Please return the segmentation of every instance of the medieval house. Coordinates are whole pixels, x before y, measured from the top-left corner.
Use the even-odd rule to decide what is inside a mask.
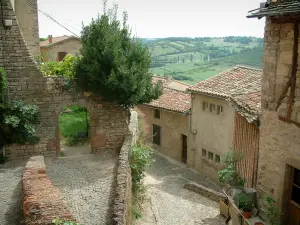
[[[40,42],[40,51],[45,61],[50,61],[48,60],[55,61],[62,61],[66,55],[70,54],[74,55],[78,54],[81,47],[81,43],[80,38],[78,38],[74,36],[66,36],[54,37],[51,35],[49,35],[47,40],[43,41]]]
[[[262,212],[266,212],[266,206],[263,199],[267,196],[272,196],[277,202],[283,216],[284,224],[295,225],[300,225],[300,86],[299,55],[299,44],[300,2],[297,0],[273,0],[266,4],[259,9],[251,11],[248,17],[253,18],[259,18],[266,17],[264,51],[264,64],[262,80],[262,114],[260,136],[259,169],[258,183],[257,187],[260,194],[260,208]]]
[[[244,160],[240,165],[240,172],[247,181],[247,186],[255,186],[256,181],[258,150],[259,130],[257,126],[258,116],[259,118],[261,78],[262,71],[260,70],[241,66],[236,67],[205,80],[198,83],[188,89],[191,93],[192,102],[191,119],[191,135],[188,154],[192,156],[188,159],[188,165],[212,179],[218,182],[218,176],[217,172],[224,167],[221,160],[223,156],[231,147],[239,149],[244,155]]]
[[[153,143],[158,151],[174,159],[187,163],[188,156],[187,154],[189,134],[189,124],[191,100],[190,95],[184,91],[189,85],[167,78],[153,76],[153,82],[162,82],[164,89],[162,96],[158,99],[138,107],[139,115],[144,120],[144,132],[149,142]]]

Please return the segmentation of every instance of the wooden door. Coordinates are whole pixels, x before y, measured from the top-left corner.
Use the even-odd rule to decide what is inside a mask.
[[[182,161],[185,163],[187,163],[187,136],[185,135],[181,135],[182,143]]]
[[[292,168],[292,174],[290,184],[290,192],[288,206],[288,225],[300,225],[300,170],[296,169],[297,168]]]

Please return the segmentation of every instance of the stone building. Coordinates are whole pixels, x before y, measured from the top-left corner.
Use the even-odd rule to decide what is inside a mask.
[[[300,90],[299,51],[300,2],[297,0],[277,0],[265,5],[258,9],[251,12],[248,17],[254,17],[259,18],[266,17],[264,51],[264,63],[262,83],[262,121],[260,143],[258,189],[260,196],[260,208],[264,217],[267,208],[264,202],[264,197],[271,196],[276,200],[283,214],[284,224],[295,225],[300,225]]]
[[[109,150],[119,151],[122,145],[124,139],[124,135],[128,133],[128,128],[129,112],[116,103],[108,102],[103,101],[101,97],[93,96],[70,90],[65,90],[64,86],[57,77],[44,77],[38,68],[33,58],[35,51],[37,53],[38,43],[37,16],[37,0],[30,1],[35,7],[21,11],[25,14],[18,17],[17,9],[24,4],[23,0],[2,0],[0,10],[0,66],[7,71],[8,88],[10,99],[22,99],[28,103],[36,104],[39,108],[40,114],[40,122],[36,128],[36,132],[40,139],[40,143],[36,145],[12,146],[6,149],[6,153],[11,157],[23,158],[32,155],[54,155],[59,153],[59,125],[58,121],[59,115],[63,108],[68,105],[74,104],[83,106],[87,108],[90,114],[91,152],[95,153],[100,151]],[[22,23],[28,24],[32,24],[33,33],[26,33],[26,26],[21,26]],[[22,21],[25,19],[31,21]]]
[[[262,71],[260,70],[241,66],[237,66],[227,71],[219,74],[198,83],[188,89],[191,93],[192,102],[191,119],[191,136],[189,144],[188,155],[192,155],[188,159],[188,165],[212,179],[218,182],[218,171],[224,168],[224,164],[221,161],[222,156],[232,147],[236,148],[243,153],[244,159],[239,166],[240,172],[247,181],[247,186],[255,186],[255,179],[257,171],[257,163],[259,132],[257,122],[259,118],[261,78]],[[254,139],[242,134],[250,131],[255,134]],[[250,143],[251,147],[247,147]]]
[[[138,107],[139,116],[144,119],[143,128],[145,135],[149,142],[155,144],[155,148],[162,153],[174,159],[187,163],[188,157],[187,153],[189,134],[189,124],[191,100],[190,95],[184,91],[189,85],[175,81],[170,78],[157,77],[153,76],[153,82],[162,82],[164,89],[162,96],[158,99]],[[180,90],[173,89],[175,88],[180,89]]]
[[[70,54],[75,55],[80,52],[79,51],[81,47],[81,43],[80,38],[78,38],[74,36],[66,36],[54,37],[51,35],[49,35],[47,40],[43,41],[40,42],[40,51],[43,58],[46,61],[52,60],[53,61],[62,61],[67,54]]]

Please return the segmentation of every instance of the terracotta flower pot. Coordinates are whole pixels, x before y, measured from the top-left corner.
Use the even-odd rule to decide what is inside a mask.
[[[248,212],[249,211],[242,211],[242,216],[243,214],[244,218],[249,219],[247,218],[251,218],[252,214],[252,211]]]

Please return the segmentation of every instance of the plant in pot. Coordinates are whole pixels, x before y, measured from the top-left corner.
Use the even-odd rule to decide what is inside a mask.
[[[236,195],[235,199],[238,206],[238,208],[242,210],[242,215],[246,218],[251,218],[253,209],[253,204],[249,197],[244,193],[240,193]]]

